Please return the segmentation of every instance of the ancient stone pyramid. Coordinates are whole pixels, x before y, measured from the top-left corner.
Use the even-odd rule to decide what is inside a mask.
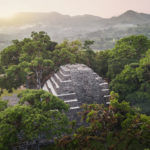
[[[109,104],[109,94],[108,83],[105,81],[97,74],[91,69],[85,65],[81,64],[76,64],[72,65],[68,64],[64,66],[61,66],[58,72],[56,73],[44,84],[43,89],[49,92],[63,100],[64,100],[64,102],[70,105],[70,110],[74,111],[76,110],[77,111],[83,103],[91,104],[94,103],[98,103]]]

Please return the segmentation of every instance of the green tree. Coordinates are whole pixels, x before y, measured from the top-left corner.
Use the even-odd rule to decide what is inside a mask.
[[[6,109],[7,107],[7,101],[0,100],[0,112]]]
[[[125,65],[127,65],[131,63],[138,63],[140,59],[144,56],[146,52],[150,47],[150,40],[146,39],[148,38],[142,35],[137,35],[139,36],[131,36],[123,38],[117,42],[114,49],[113,48],[110,54],[110,57],[108,61],[108,71],[107,76],[109,80],[111,80],[115,78],[117,74],[118,74],[123,70]]]
[[[87,41],[84,41],[83,49],[90,50],[92,50],[90,46],[94,44],[94,41],[89,40],[85,40]]]
[[[3,89],[7,89],[10,93],[12,90],[12,88],[18,88],[19,86],[24,84],[26,80],[26,75],[28,74],[24,71],[24,67],[23,69],[20,65],[10,65],[7,70],[6,68],[4,73],[6,74],[1,74],[0,79],[0,84],[1,90]]]
[[[120,101],[122,101],[124,99],[129,102],[130,102],[131,105],[135,107],[139,107],[143,113],[150,114],[150,109],[149,111],[150,103],[150,68],[150,50],[148,50],[145,55],[145,57],[141,59],[139,63],[133,63],[124,67],[126,68],[118,75],[117,75],[115,79],[113,79],[110,85],[110,88],[116,92],[119,93],[120,97]]]
[[[2,110],[4,111],[0,111],[0,149],[7,150],[12,149],[12,148],[20,145],[25,142],[30,141],[34,141],[34,140],[38,141],[44,139],[53,139],[53,137],[57,136],[61,136],[62,133],[68,132],[68,120],[64,112],[68,110],[68,106],[61,100],[45,91],[41,90],[25,90],[19,95],[20,99],[20,104],[22,105],[18,105],[11,107],[9,107]]]
[[[28,83],[33,83],[28,85],[29,88],[36,88],[38,89],[42,87],[43,82],[48,75],[54,70],[54,64],[52,60],[51,59],[51,54],[53,50],[54,50],[57,43],[50,40],[50,37],[44,32],[42,31],[38,33],[36,32],[32,32],[31,37],[32,38],[26,38],[22,41],[14,40],[12,45],[2,51],[0,55],[1,56],[0,63],[1,69],[0,84],[1,88],[7,88],[10,92],[12,88],[17,88],[21,85]],[[4,80],[5,82],[7,84],[4,84]]]
[[[139,59],[141,58],[150,47],[150,41],[146,36],[142,35],[135,35],[131,36],[123,38],[117,42],[116,47],[120,45],[121,43],[125,43],[127,45],[134,47],[136,51],[136,58]]]
[[[55,64],[55,70],[56,70],[62,65],[69,64],[73,64],[77,62],[77,56],[78,54],[82,48],[82,46],[81,42],[76,40],[77,41],[68,42],[70,41],[65,40],[65,41],[56,46],[56,48],[53,52],[52,55],[52,59]]]
[[[42,82],[44,78],[45,77],[50,74],[51,74],[54,69],[54,65],[53,61],[52,61],[49,59],[44,59],[41,57],[37,57],[35,58],[30,62],[25,62],[25,61],[22,63],[20,63],[21,68],[24,68],[24,70],[27,74],[28,75],[28,79],[30,79],[30,82],[31,80],[34,86],[35,84],[37,89],[41,89],[43,84]]]
[[[120,97],[120,100],[124,100],[126,96],[130,93],[134,92],[135,91],[139,88],[140,84],[140,83],[137,76],[136,71],[136,67],[133,66],[135,65],[129,64],[131,65],[126,65],[124,70],[118,75],[117,75],[115,79],[113,79],[110,85],[111,90],[115,91],[115,92],[119,93]]]
[[[6,68],[8,68],[8,66],[13,65],[17,65],[19,63],[19,59],[21,52],[21,48],[24,44],[24,41],[21,41],[21,42],[17,40],[13,40],[12,42],[14,43],[10,46],[9,46],[2,51],[1,50],[0,57],[0,61],[2,66]]]
[[[146,92],[150,93],[150,48],[146,53],[144,58],[141,59],[139,63],[139,67],[137,69],[137,73],[139,80],[141,83],[141,90],[145,91]]]
[[[86,42],[85,40],[81,50],[79,51],[78,52],[76,56],[77,56],[76,60],[78,63],[82,63],[90,67],[95,70],[95,63],[96,65],[95,61],[96,53],[92,50],[91,45],[95,44],[94,43],[94,41],[88,40],[86,40]]]
[[[77,130],[73,136],[66,136],[59,141],[58,144],[62,149],[68,149],[72,150],[74,149],[78,150],[82,149],[91,150],[91,149],[98,150],[124,150],[129,149],[127,150],[132,150],[134,149],[139,150],[147,148],[150,148],[150,142],[149,144],[150,138],[149,132],[150,126],[150,117],[145,115],[140,114],[135,110],[128,105],[130,104],[124,101],[121,103],[118,102],[118,94],[117,94],[113,92],[111,94],[111,103],[109,107],[105,107],[102,105],[97,104],[87,105],[83,105],[83,112],[80,114],[83,116],[83,120],[84,120],[89,124],[85,127],[81,127]]]
[[[61,100],[57,97],[54,96],[48,92],[47,92],[43,90],[33,90],[29,89],[22,92],[18,95],[20,97],[20,101],[19,103],[23,105],[23,104],[27,102],[28,104],[34,108],[38,108],[44,110],[42,111],[56,110],[57,108],[58,112],[58,113],[63,111],[67,111],[69,107],[67,104],[66,104]]]
[[[128,45],[124,43],[121,43],[119,46],[115,47],[115,48],[111,53],[110,59],[108,61],[108,71],[107,75],[109,79],[112,79],[123,70],[125,65],[135,62],[137,61],[135,59],[136,55],[136,51],[133,47]]]
[[[76,60],[75,54],[71,53],[68,49],[64,48],[60,49],[62,50],[55,50],[53,53],[53,60],[55,63],[56,68],[58,68],[62,65],[69,64],[73,64],[77,61]]]
[[[96,58],[95,56],[96,61],[95,66],[95,71],[101,76],[105,78],[107,77],[106,74],[107,76],[108,68],[108,63],[110,56],[110,54],[111,50],[104,50],[106,51],[101,51],[96,53]]]

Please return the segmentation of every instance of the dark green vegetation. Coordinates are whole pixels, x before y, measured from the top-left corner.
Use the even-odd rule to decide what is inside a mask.
[[[146,37],[142,36],[132,36],[120,40],[116,43],[115,48],[112,50],[101,52],[103,53],[100,52],[98,56],[98,65],[102,66],[96,68],[96,69],[100,75],[103,71],[102,75],[110,81],[110,89],[118,93],[120,96],[119,100],[121,101],[124,100],[128,101],[133,106],[138,107],[142,110],[141,111],[145,113],[150,114],[150,49],[149,51],[150,46],[150,42]],[[104,62],[105,65],[101,65]]]
[[[143,34],[150,38],[150,15],[136,12],[130,10],[118,16],[110,18],[102,18],[97,16],[89,15],[83,15],[75,16],[63,15],[56,12],[46,13],[20,13],[16,14],[13,18],[4,20],[5,19],[0,19],[0,26],[2,30],[0,32],[0,50],[11,44],[11,40],[16,39],[22,39],[29,36],[32,31],[46,31],[50,35],[52,39],[58,42],[62,42],[64,39],[73,40],[79,39],[83,42],[88,39],[96,41],[92,47],[97,50],[102,50],[114,47],[116,41],[126,36],[133,35]]]
[[[0,62],[0,74],[1,72],[0,80],[0,84],[1,90],[6,89],[10,91],[13,89],[11,88],[17,88],[24,84],[27,88],[33,88],[40,89],[45,81],[49,78],[50,75],[60,67],[60,65],[77,62],[77,55],[79,51],[81,48],[81,44],[79,41],[75,41],[71,42],[65,41],[59,45],[55,42],[51,41],[49,36],[44,32],[38,32],[40,33],[32,32],[31,37],[32,38],[26,38],[22,41],[14,40],[12,45],[6,48],[1,52],[0,57],[1,57]]]
[[[64,113],[69,108],[62,101],[48,93],[40,90],[44,83],[61,65],[77,63],[82,63],[87,65],[109,82],[110,88],[113,92],[111,94],[111,104],[109,108],[102,105],[95,104],[93,105],[84,105],[81,114],[83,117],[83,121],[89,122],[85,128],[84,126],[74,130],[70,136],[66,136],[57,141],[52,149],[59,149],[78,150],[82,149],[89,150],[93,149],[97,150],[134,150],[132,149],[143,150],[146,148],[150,148],[150,117],[147,115],[150,115],[150,40],[146,37],[142,35],[126,37],[118,41],[113,49],[98,52],[94,52],[91,47],[94,41],[85,41],[83,45],[80,41],[74,41],[70,42],[66,40],[59,44],[51,40],[49,36],[44,32],[32,32],[31,37],[19,41],[14,39],[13,44],[3,50],[0,54],[0,83],[1,93],[5,90],[11,92],[13,88],[16,89],[23,85],[28,89],[19,94],[20,100],[18,105],[8,107],[7,102],[0,100],[0,149],[10,149],[15,146],[17,146],[22,142],[28,141],[33,142],[34,140],[39,141],[40,138],[49,140],[62,135],[71,131],[71,127]],[[42,149],[51,149],[46,147]]]
[[[1,88],[5,88],[11,91],[12,87],[16,88],[26,82],[27,87],[35,87],[39,89],[41,88],[44,77],[48,75],[54,70],[54,66],[53,62],[50,58],[50,54],[52,50],[53,50],[57,43],[51,41],[49,37],[46,33],[42,32],[38,33],[32,32],[31,39],[29,37],[27,40],[27,38],[22,41],[14,40],[12,45],[4,49],[1,53],[1,73],[5,72],[0,81],[1,83]]]
[[[130,107],[128,103],[124,101],[121,103],[118,102],[118,95],[114,93],[111,94],[112,100],[109,108],[107,108],[101,105],[96,104],[90,105],[85,105],[83,106],[84,110],[81,114],[83,120],[89,123],[88,127],[83,127],[83,126],[76,130],[74,135],[72,136],[66,136],[62,138],[62,139],[58,141],[58,149],[67,150],[65,149],[72,150],[144,150],[144,148],[149,148],[150,146],[150,132],[149,134],[150,128],[150,117],[148,116],[137,113],[134,109]]]
[[[139,36],[134,36],[126,37],[118,41],[113,49],[109,50],[102,51],[94,53],[94,52],[88,49],[84,53],[83,51],[79,52],[82,57],[78,57],[81,59],[77,61],[83,63],[84,63],[91,67],[91,68],[101,76],[105,78],[110,84],[110,89],[115,92],[119,94],[119,100],[120,102],[124,100],[128,102],[133,106],[139,108],[143,113],[150,114],[150,40],[146,37],[142,35],[137,35]]]
[[[25,90],[19,95],[20,99],[20,103],[18,105],[11,107],[7,107],[7,105],[4,101],[0,101],[0,150],[9,150],[13,148],[11,147],[16,147],[28,141],[28,142],[39,141],[43,136],[43,139],[50,139],[54,137],[55,136],[60,136],[62,133],[69,132],[68,125],[68,120],[64,112],[68,110],[68,106],[61,100],[45,91],[41,90]]]

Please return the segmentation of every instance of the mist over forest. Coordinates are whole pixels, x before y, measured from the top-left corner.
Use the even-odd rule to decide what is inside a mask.
[[[150,38],[150,14],[138,13],[134,11],[130,10],[120,15],[110,18],[102,18],[97,16],[89,15],[81,15],[75,16],[63,15],[59,13],[55,12],[47,13],[29,13],[31,12],[18,13],[10,19],[0,19],[0,48],[1,50],[10,44],[12,40],[17,39],[22,39],[30,36],[31,31],[46,31],[53,41],[61,42],[66,39],[71,40],[75,40],[77,39],[82,41],[89,40],[94,40],[95,42],[92,48],[96,50],[100,50],[109,49],[114,47],[116,41],[123,37],[131,35],[135,35],[142,34]]]

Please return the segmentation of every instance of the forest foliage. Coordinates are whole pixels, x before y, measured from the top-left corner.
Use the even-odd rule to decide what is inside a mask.
[[[1,94],[5,90],[11,91],[18,88],[23,85],[28,90],[23,91],[18,95],[20,99],[19,104],[9,108],[6,101],[0,100],[0,149],[9,149],[17,144],[20,140],[20,134],[21,136],[21,142],[38,140],[40,136],[44,136],[44,138],[52,139],[52,137],[62,135],[71,131],[71,127],[67,118],[64,112],[68,110],[68,106],[56,97],[46,92],[41,90],[44,83],[61,65],[78,63],[82,63],[90,67],[107,81],[109,82],[109,87],[112,92],[111,95],[111,103],[109,107],[97,104],[83,106],[83,111],[80,115],[88,125],[77,129],[69,136],[64,137],[57,142],[58,149],[84,149],[88,150],[101,148],[100,150],[106,149],[111,150],[139,149],[150,148],[150,117],[147,115],[150,115],[150,40],[146,37],[141,35],[126,37],[118,41],[113,49],[95,52],[90,48],[95,41],[86,41],[83,43],[77,40],[71,42],[66,40],[59,44],[51,40],[47,33],[41,31],[40,33],[32,32],[30,38],[26,38],[20,41],[15,39],[12,44],[0,52],[0,84]]]
[[[6,101],[4,101],[0,100],[0,150],[8,150],[26,143],[26,142],[30,142],[39,141],[41,138],[46,139],[51,139],[55,136],[61,136],[62,133],[69,133],[69,121],[65,113],[68,109],[68,105],[63,102],[63,101],[47,92],[42,90],[26,90],[19,94],[20,99],[19,104],[11,107],[7,107],[7,105]]]
[[[109,107],[104,107],[104,105],[94,104],[88,105],[86,104],[82,106],[83,110],[80,114],[82,116],[82,120],[88,123],[87,127],[83,126],[82,126],[76,130],[73,136],[65,136],[61,139],[57,141],[58,149],[59,149],[66,150],[64,149],[73,150],[128,150],[135,150],[133,149],[140,150],[145,149],[150,147],[149,143],[150,139],[150,133],[149,135],[150,127],[150,116],[147,116],[143,114],[138,113],[135,109],[131,108],[128,102],[124,101],[120,103],[118,101],[118,94],[117,94],[113,92],[111,94],[111,103]]]

